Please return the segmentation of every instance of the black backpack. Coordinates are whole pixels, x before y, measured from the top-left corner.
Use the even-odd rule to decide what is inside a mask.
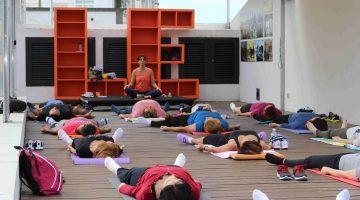
[[[20,100],[16,98],[10,98],[10,111],[11,113],[16,112],[23,112],[26,108],[26,104],[25,102]],[[3,100],[0,100],[0,114],[4,113],[3,112]]]

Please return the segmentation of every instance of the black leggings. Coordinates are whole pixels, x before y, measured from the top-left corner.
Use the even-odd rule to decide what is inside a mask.
[[[341,157],[348,153],[340,153],[342,154],[331,155],[327,155],[311,156],[304,159],[294,160],[289,160],[285,159],[284,164],[285,165],[291,167],[293,167],[297,165],[304,165],[304,168],[310,169],[317,168],[328,167],[335,169],[339,169],[339,162]]]
[[[187,126],[188,124],[187,122],[190,115],[180,115],[175,117],[171,116],[166,117],[166,119],[161,121],[152,121],[151,123],[151,127],[158,127],[165,126],[174,127],[178,127]]]
[[[136,167],[129,169],[123,168],[119,168],[117,171],[117,175],[120,180],[120,182],[128,184],[132,186],[135,186],[140,178],[143,174],[148,168],[144,167]]]

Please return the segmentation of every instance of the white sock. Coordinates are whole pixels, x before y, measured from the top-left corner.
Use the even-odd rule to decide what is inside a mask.
[[[344,189],[337,195],[336,200],[350,200],[350,194],[348,190],[349,189]]]
[[[60,129],[58,132],[58,138],[62,140],[68,144],[71,145],[73,141],[67,134],[64,130]]]
[[[151,120],[150,119],[142,118],[144,117],[139,117],[138,119],[139,123],[149,126],[151,125]]]
[[[187,143],[192,144],[192,140],[193,138],[189,136],[188,138],[187,136]]]
[[[53,119],[53,118],[48,116],[48,117],[45,118],[45,120],[50,126],[58,122]]]
[[[236,107],[235,103],[231,102],[230,105],[231,110],[234,112],[235,112]]]
[[[259,190],[255,189],[253,192],[253,200],[269,200],[269,199],[266,194]]]
[[[104,164],[107,169],[115,174],[117,174],[117,170],[122,167],[114,161],[111,157],[106,157],[104,161]]]
[[[186,162],[186,158],[184,154],[182,153],[180,153],[175,160],[174,165],[181,167],[185,167],[184,166]]]
[[[114,143],[118,143],[120,140],[120,139],[123,135],[123,129],[122,128],[118,128],[114,133],[112,137],[114,141]]]

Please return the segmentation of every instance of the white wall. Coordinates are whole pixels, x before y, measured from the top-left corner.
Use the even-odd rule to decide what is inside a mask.
[[[51,98],[54,98],[54,92],[53,87],[26,87],[26,64],[25,55],[26,51],[25,40],[26,37],[53,37],[53,30],[50,26],[38,25],[35,27],[32,25],[27,25],[17,27],[17,44],[16,57],[17,61],[16,66],[16,94],[19,96],[27,96],[29,101],[36,102],[44,101]],[[178,37],[239,37],[239,30],[224,30],[224,24],[196,24],[195,30],[163,30],[162,36],[168,37],[171,36],[173,41],[178,41]],[[200,84],[200,100],[209,101],[222,101],[226,100],[230,101],[239,100],[240,93],[239,84]],[[103,65],[103,37],[126,37],[126,25],[120,25],[111,29],[88,29],[88,37],[96,37],[96,65]],[[172,66],[172,71],[177,71],[178,65]],[[175,78],[173,72],[173,78]]]
[[[273,62],[240,62],[240,100],[246,102],[256,102],[256,88],[260,88],[260,101],[273,102],[276,106],[280,106],[280,71],[278,66],[279,62],[280,31],[280,0],[274,0],[273,4]],[[241,15],[242,13],[247,12],[258,9],[263,7],[263,0],[252,0],[248,1],[231,23],[231,27],[235,29],[240,29],[240,24],[239,26]],[[240,56],[241,58],[241,51]]]
[[[339,114],[352,123],[360,124],[360,83],[359,79],[360,71],[360,11],[360,1],[356,0],[348,0],[344,1],[332,0],[296,0],[287,2],[286,9],[286,92],[290,97],[286,99],[286,109],[292,111],[305,105],[313,107],[318,113],[325,113],[332,111]]]

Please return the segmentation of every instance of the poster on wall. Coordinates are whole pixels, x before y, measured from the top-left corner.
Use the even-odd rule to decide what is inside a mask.
[[[273,0],[264,0],[264,12],[267,13],[271,13],[273,10]]]
[[[242,41],[241,44],[241,61],[242,61],[246,62],[247,60],[247,41]]]
[[[263,29],[264,23],[263,14],[260,12],[258,12],[256,16],[256,21],[255,25],[256,29],[256,37],[254,38],[259,38],[263,37]]]
[[[254,62],[255,60],[255,54],[254,45],[255,47],[254,42],[254,40],[250,40],[248,41],[247,42],[247,61],[250,62]]]
[[[265,37],[272,37],[273,35],[273,15],[271,14],[266,14],[264,20],[265,18],[264,34]]]
[[[255,40],[255,51],[256,61],[264,61],[264,40]]]
[[[264,60],[267,61],[273,61],[272,43],[272,39],[267,39],[265,40],[264,41]]]

